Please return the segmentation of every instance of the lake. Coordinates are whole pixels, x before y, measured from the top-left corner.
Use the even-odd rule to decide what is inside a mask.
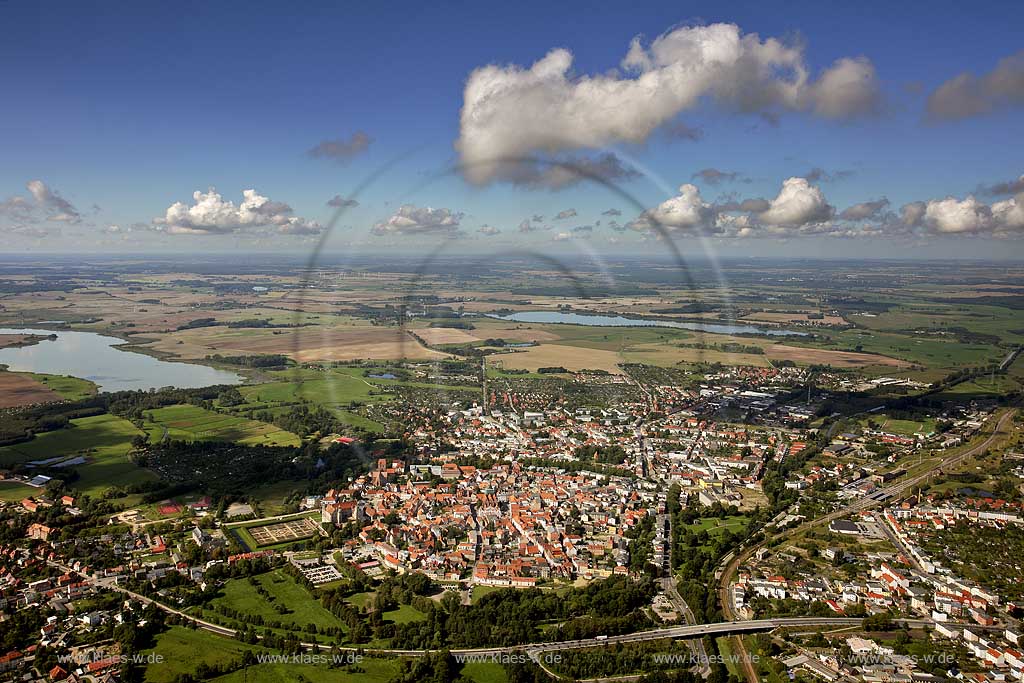
[[[637,327],[664,327],[693,330],[716,334],[759,334],[775,336],[807,336],[807,333],[794,331],[758,327],[752,325],[671,321],[667,320],[626,318],[621,316],[591,315],[550,311],[523,311],[504,316],[492,315],[488,316],[508,321],[535,323],[557,323],[593,326],[624,327],[628,326]]]
[[[194,388],[220,384],[238,384],[244,378],[233,373],[195,364],[163,361],[144,354],[119,350],[114,346],[124,344],[123,340],[90,332],[0,328],[0,334],[14,334],[57,335],[56,341],[45,340],[30,346],[0,349],[0,363],[9,366],[9,370],[73,376],[89,380],[97,384],[101,391],[144,390],[169,386],[181,388]]]

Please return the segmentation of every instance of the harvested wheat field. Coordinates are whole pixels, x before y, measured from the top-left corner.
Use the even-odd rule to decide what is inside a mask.
[[[491,362],[500,362],[505,369],[523,369],[533,371],[543,367],[562,367],[572,371],[587,369],[602,370],[615,374],[623,373],[617,364],[623,360],[617,352],[594,349],[582,349],[578,347],[553,344],[543,344],[526,350],[509,353],[496,354],[489,357]]]
[[[307,327],[288,329],[228,329],[221,327],[191,329],[164,335],[142,348],[184,359],[202,359],[209,355],[283,354],[303,362],[366,359],[392,360],[404,358],[420,360],[446,358],[447,354],[427,349],[404,330],[398,328],[365,325],[349,327]]]
[[[846,320],[840,316],[830,315],[825,315],[821,318],[817,319],[810,319],[810,313],[765,312],[760,312],[749,315],[743,317],[742,320],[747,320],[776,323],[778,324],[797,323],[802,323],[806,324],[815,323],[822,325],[834,325],[838,326],[847,324]]]
[[[765,347],[766,354],[773,360],[791,360],[800,364],[810,364],[831,365],[837,367],[861,367],[875,365],[885,365],[899,368],[910,367],[910,363],[902,360],[876,354],[805,348],[776,344]]]
[[[438,327],[436,328],[421,328],[412,330],[416,335],[422,339],[428,344],[434,345],[455,344],[464,344],[479,341],[478,337],[462,329],[454,328]]]

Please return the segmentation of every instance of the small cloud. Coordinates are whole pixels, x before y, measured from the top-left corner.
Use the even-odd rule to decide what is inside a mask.
[[[847,179],[856,174],[851,170],[840,170],[831,173],[820,167],[814,167],[801,177],[811,183],[828,182],[834,182]]]
[[[883,197],[883,198],[873,201],[864,202],[852,205],[839,214],[839,219],[854,221],[870,219],[879,217],[883,211],[889,207],[890,203],[888,199]]]
[[[559,212],[555,217],[555,220],[564,220],[573,217],[577,216],[577,212],[574,208],[570,208]]]
[[[76,224],[81,222],[81,214],[74,205],[41,180],[29,180],[25,185],[31,197],[17,195],[0,202],[0,213],[11,215],[15,220],[23,223],[56,222]]]
[[[325,203],[327,204],[325,205],[336,208],[354,208],[360,205],[357,200],[343,197],[340,195],[336,195]]]
[[[927,117],[933,121],[954,121],[984,115],[998,110],[1024,106],[1024,50],[1013,55],[1001,59],[993,70],[980,76],[969,73],[963,73],[943,83],[927,99]]]
[[[409,204],[401,206],[393,215],[386,220],[375,224],[372,231],[375,235],[438,235],[455,236],[461,233],[460,222],[465,214],[454,212],[446,208],[418,207]]]
[[[682,122],[677,121],[668,123],[663,127],[663,131],[666,136],[672,139],[688,141],[698,141],[702,139],[704,134],[702,129],[692,127]]]
[[[706,168],[693,174],[692,179],[698,179],[709,185],[718,185],[724,182],[733,182],[740,178],[740,174],[736,172],[728,172],[713,168]]]
[[[347,163],[357,156],[365,152],[373,141],[367,134],[361,131],[356,131],[348,140],[342,139],[324,140],[308,150],[307,154],[313,158],[334,160],[339,163]]]
[[[618,217],[622,215],[622,211],[616,208],[611,208],[601,213],[605,216]]]
[[[1004,182],[1000,182],[987,186],[983,186],[979,189],[982,193],[992,195],[1015,195],[1024,192],[1024,175],[1021,175],[1018,179]]]
[[[479,233],[486,236],[494,236],[500,234],[501,230],[495,227],[489,225],[485,225],[480,227],[477,231]]]

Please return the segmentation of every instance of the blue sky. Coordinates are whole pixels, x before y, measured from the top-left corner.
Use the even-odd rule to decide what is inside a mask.
[[[614,179],[644,208],[653,209],[692,182],[715,217],[727,197],[776,199],[785,180],[819,168],[829,174],[810,181],[834,210],[832,220],[817,216],[815,229],[776,222],[758,233],[767,216],[752,213],[753,239],[723,234],[719,217],[673,227],[673,237],[685,241],[707,231],[723,253],[824,255],[837,249],[855,255],[1022,255],[1015,222],[945,230],[940,212],[903,231],[878,228],[895,218],[872,217],[870,226],[834,227],[835,216],[853,204],[886,197],[895,216],[906,203],[964,199],[981,185],[1011,181],[1024,173],[1019,137],[1024,121],[1024,93],[996,103],[990,112],[938,121],[925,120],[928,94],[965,71],[983,75],[1023,49],[1024,6],[1019,3],[652,3],[641,6],[606,3],[407,3],[306,7],[250,2],[193,4],[7,3],[0,5],[0,75],[8,93],[0,113],[0,201],[8,200],[0,230],[14,250],[175,250],[240,248],[301,250],[317,239],[315,226],[285,235],[251,223],[234,229],[172,231],[155,223],[175,201],[191,205],[193,192],[215,186],[225,201],[240,203],[245,189],[289,206],[301,226],[327,225],[334,212],[324,203],[336,194],[346,195],[383,168],[330,238],[337,247],[391,248],[408,240],[451,239],[468,251],[521,242],[567,249],[585,235],[591,249],[657,250],[659,240],[639,229],[609,230],[601,212],[612,207],[622,210],[621,225],[636,219],[640,210],[591,182],[557,190],[526,188],[495,179],[475,185],[456,173],[427,181],[460,159],[456,150],[464,88],[473,70],[491,64],[528,68],[555,47],[572,52],[570,79],[619,72],[613,78],[633,78],[619,67],[635,35],[644,37],[643,45],[676,27],[734,23],[741,32],[800,46],[801,60],[814,80],[839,59],[865,57],[876,75],[878,99],[870,114],[823,118],[803,105],[768,112],[738,112],[705,96],[639,142],[609,137],[602,145],[558,149],[575,159],[610,153],[643,174]],[[421,232],[381,229],[402,205],[448,209],[455,222]],[[313,158],[306,152],[325,139],[346,141],[359,132],[371,138],[366,150],[343,161]],[[52,220],[57,210],[25,188],[34,179],[75,208],[77,220]],[[708,167],[738,174],[734,181],[711,185],[692,176]],[[699,140],[673,140],[662,131],[678,121],[701,133]],[[546,217],[528,234],[515,227],[535,213]],[[12,211],[11,197],[38,204],[31,213]],[[550,217],[572,207],[578,216],[555,223]],[[501,230],[494,238],[477,232],[483,224]],[[976,195],[987,206],[1009,197]]]

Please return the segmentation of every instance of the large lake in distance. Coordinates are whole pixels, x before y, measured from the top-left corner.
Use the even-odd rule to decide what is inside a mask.
[[[624,327],[628,326],[657,327],[664,327],[702,331],[715,334],[759,334],[775,336],[807,336],[807,333],[794,331],[759,327],[750,325],[670,321],[657,319],[637,319],[618,316],[592,315],[551,311],[523,311],[504,316],[489,316],[509,321],[532,323],[557,323],[594,326]]]
[[[170,386],[181,388],[195,388],[219,384],[238,384],[243,378],[233,373],[195,364],[163,361],[147,355],[115,349],[116,345],[125,344],[123,340],[90,332],[58,330],[0,328],[0,334],[58,335],[56,340],[44,340],[34,345],[0,349],[0,363],[9,366],[9,370],[73,376],[89,380],[97,384],[100,391],[145,390]]]

